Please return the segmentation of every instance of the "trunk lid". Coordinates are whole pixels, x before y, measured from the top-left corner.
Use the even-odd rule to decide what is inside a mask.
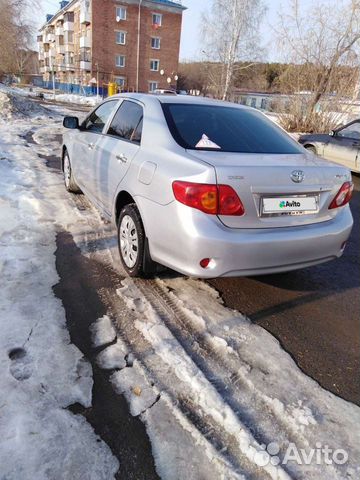
[[[231,153],[188,150],[189,154],[213,166],[216,172],[217,183],[231,186],[239,196],[245,208],[245,215],[241,217],[233,216],[218,216],[223,224],[231,228],[267,228],[297,226],[327,221],[335,217],[341,209],[328,210],[328,206],[344,182],[352,179],[350,173],[346,168],[319,158],[310,153],[298,154],[263,154]],[[291,178],[292,172],[300,170],[304,175],[304,179],[299,183],[295,183]],[[305,212],[303,205],[307,205],[309,209]]]

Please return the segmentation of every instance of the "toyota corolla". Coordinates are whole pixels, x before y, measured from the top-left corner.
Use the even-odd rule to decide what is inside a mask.
[[[123,94],[108,99],[98,106],[80,124],[77,117],[65,117],[64,126],[70,130],[64,134],[62,160],[66,188],[71,192],[83,192],[98,209],[117,227],[120,258],[127,273],[132,276],[146,276],[154,272],[160,264],[187,275],[199,277],[237,276],[283,272],[315,265],[341,256],[352,228],[353,221],[349,205],[353,187],[350,171],[344,167],[324,160],[307,151],[280,128],[256,110],[235,104],[194,97]]]

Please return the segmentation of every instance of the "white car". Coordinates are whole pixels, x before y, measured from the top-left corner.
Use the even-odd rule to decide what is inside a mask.
[[[160,264],[190,276],[203,277],[232,276],[275,273],[306,267],[337,258],[342,255],[353,224],[349,203],[353,188],[350,171],[346,168],[319,158],[306,150],[281,129],[256,110],[235,104],[188,96],[159,96],[140,94],[121,94],[108,99],[94,109],[80,125],[77,117],[65,117],[64,126],[70,129],[64,136],[62,157],[66,188],[73,192],[82,190],[107,218],[117,225],[120,257],[129,275],[148,275]]]

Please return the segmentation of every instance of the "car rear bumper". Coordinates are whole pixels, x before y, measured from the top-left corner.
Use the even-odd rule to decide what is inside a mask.
[[[152,208],[151,215],[147,207],[141,218],[149,220],[144,224],[149,239],[150,251],[154,260],[186,275],[207,278],[226,276],[245,276],[275,273],[304,268],[334,259],[342,255],[344,242],[346,242],[351,232],[353,221],[350,209],[347,205],[333,220],[305,226],[259,229],[234,229],[226,227],[214,216],[207,215],[178,203],[174,202],[166,206]],[[212,259],[208,268],[201,268],[199,261],[205,258]]]

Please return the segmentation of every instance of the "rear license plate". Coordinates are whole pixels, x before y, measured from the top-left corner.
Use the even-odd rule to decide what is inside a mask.
[[[284,197],[262,198],[262,214],[292,214],[315,213],[318,211],[318,202],[316,196],[298,197]]]

